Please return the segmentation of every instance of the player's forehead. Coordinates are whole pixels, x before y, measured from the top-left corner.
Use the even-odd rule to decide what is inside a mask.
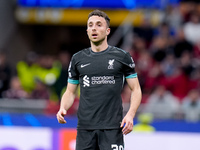
[[[89,23],[87,24],[100,22],[102,23],[106,23],[105,19],[103,17],[97,16],[92,16],[88,19],[87,23]]]

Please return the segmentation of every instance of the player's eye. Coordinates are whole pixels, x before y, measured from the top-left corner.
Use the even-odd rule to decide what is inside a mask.
[[[93,25],[90,23],[88,26],[88,27],[92,27]]]

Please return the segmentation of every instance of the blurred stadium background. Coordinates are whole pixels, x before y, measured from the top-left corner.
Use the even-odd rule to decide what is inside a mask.
[[[68,123],[64,125],[58,124],[56,118],[56,113],[59,108],[59,101],[63,91],[66,87],[67,81],[67,71],[69,62],[72,55],[76,52],[86,47],[90,47],[86,32],[86,24],[88,13],[95,9],[100,9],[105,11],[111,18],[111,33],[108,38],[109,44],[120,47],[130,52],[134,59],[136,66],[143,93],[143,99],[134,122],[135,126],[132,133],[125,137],[125,150],[131,150],[135,149],[140,150],[152,149],[157,150],[189,150],[187,149],[199,150],[200,130],[200,11],[200,0],[103,0],[99,1],[89,0],[0,0],[0,150],[74,150],[76,133],[76,126],[77,122],[76,113],[79,101],[79,91],[73,105],[70,109],[66,118]],[[130,92],[125,83],[122,93],[124,112],[125,114],[129,106]]]

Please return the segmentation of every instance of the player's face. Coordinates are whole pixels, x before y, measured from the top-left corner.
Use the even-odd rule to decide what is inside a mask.
[[[110,28],[108,28],[106,21],[103,17],[95,16],[93,16],[89,18],[87,24],[87,33],[89,38],[91,42],[96,43],[103,41],[107,38],[107,34],[108,36],[110,32]]]

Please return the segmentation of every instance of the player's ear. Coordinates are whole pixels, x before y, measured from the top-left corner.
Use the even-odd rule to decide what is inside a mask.
[[[110,30],[112,29],[108,28],[107,28],[106,32],[108,36],[110,34]]]
[[[86,31],[88,35],[88,27],[86,30]]]
[[[86,27],[86,32],[88,32],[88,23]]]

